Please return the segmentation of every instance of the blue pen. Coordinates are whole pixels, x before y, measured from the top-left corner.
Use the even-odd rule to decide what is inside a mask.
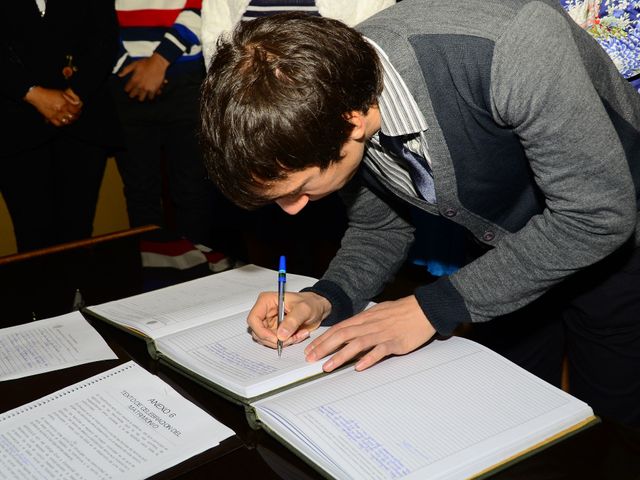
[[[284,319],[285,312],[284,301],[285,290],[286,276],[286,261],[285,256],[280,256],[278,276],[278,317],[277,322],[278,328]],[[277,346],[278,356],[281,357],[282,349],[282,341],[278,339],[277,342]]]

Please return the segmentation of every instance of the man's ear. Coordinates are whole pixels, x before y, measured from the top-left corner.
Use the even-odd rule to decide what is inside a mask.
[[[354,125],[354,127],[350,134],[349,139],[359,141],[365,139],[366,134],[367,130],[367,126],[366,115],[359,111],[352,111],[344,114],[345,119]]]

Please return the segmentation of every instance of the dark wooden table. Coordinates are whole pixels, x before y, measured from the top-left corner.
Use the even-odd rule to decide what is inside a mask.
[[[103,322],[88,318],[90,322],[107,341],[118,355],[118,360],[96,362],[62,370],[0,383],[0,412],[9,410],[132,359],[151,372],[159,376],[190,400],[235,431],[236,435],[214,448],[154,477],[159,479],[180,478],[191,479],[208,478],[317,479],[322,477],[296,456],[262,431],[253,431],[246,421],[243,407],[229,402],[151,359],[144,341]],[[2,310],[0,328],[25,323],[35,318],[45,318],[70,312],[77,289],[88,306],[140,293],[143,282],[143,271],[140,260],[138,238],[144,229],[125,232],[31,255],[0,259],[0,298]],[[616,448],[608,424],[601,423],[489,477],[495,479],[611,479],[640,478],[640,470],[634,472],[633,460],[622,447]],[[414,276],[406,271],[388,291],[389,295],[395,295],[412,286]]]

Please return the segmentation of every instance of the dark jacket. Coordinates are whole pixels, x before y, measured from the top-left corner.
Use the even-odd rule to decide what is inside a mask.
[[[114,65],[118,46],[118,30],[113,0],[47,0],[45,16],[41,16],[34,0],[2,2],[0,10],[3,21],[0,48],[0,109],[8,126],[3,128],[2,154],[11,154],[42,144],[57,135],[72,135],[99,145],[112,146],[119,143],[118,131],[114,108],[106,85],[106,81]],[[80,96],[84,104],[82,113],[76,122],[68,127],[58,128],[45,123],[44,118],[34,107],[23,100],[29,88],[36,85],[48,88],[63,89],[70,87]],[[63,68],[69,64],[68,55],[76,70],[68,80],[63,76]]]

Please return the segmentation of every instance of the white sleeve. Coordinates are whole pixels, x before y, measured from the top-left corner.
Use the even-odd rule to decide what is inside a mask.
[[[315,0],[321,15],[325,17],[337,19],[350,26],[356,25],[381,10],[395,4],[397,0]]]
[[[202,22],[202,31],[201,38],[204,58],[206,67],[210,65],[216,46],[218,38],[224,33],[230,32],[240,20],[250,0],[203,0],[201,12]]]

